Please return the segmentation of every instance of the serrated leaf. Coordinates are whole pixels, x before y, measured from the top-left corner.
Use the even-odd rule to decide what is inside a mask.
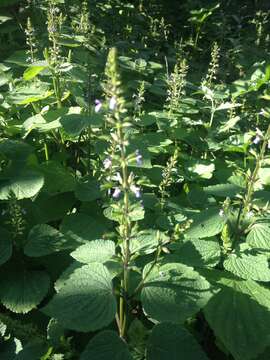
[[[37,172],[32,171],[28,170],[24,170],[19,173],[12,176],[7,180],[0,180],[0,200],[5,200],[9,199],[11,193],[13,193],[18,200],[26,198],[30,198],[36,195],[42,188],[44,183],[44,179],[43,175]]]
[[[105,266],[97,263],[83,266],[73,272],[66,282],[60,289],[47,306],[43,309],[44,313],[57,319],[62,326],[68,329],[85,332],[91,331],[95,331],[104,327],[113,321],[116,311],[117,306],[112,287],[111,276],[109,272]]]
[[[193,221],[189,229],[185,233],[186,238],[202,238],[211,237],[221,232],[226,220],[225,217],[219,216],[219,208],[210,208],[199,213],[195,214],[191,217]]]
[[[171,323],[162,323],[155,326],[154,327],[148,341],[147,347],[146,360],[169,360],[167,359],[176,360],[180,359],[187,360],[207,360],[208,358],[194,338],[185,328],[180,325]]]
[[[203,188],[203,191],[208,194],[211,195],[219,197],[234,197],[237,193],[238,195],[241,190],[243,190],[238,186],[234,184],[226,183],[225,184],[221,184],[208,186]]]
[[[121,339],[114,331],[107,330],[98,334],[92,338],[81,355],[79,360],[90,360],[88,359],[95,360],[133,360],[127,346],[126,342]]]
[[[21,141],[6,139],[4,139],[0,141],[0,154],[5,156],[10,159],[15,160],[25,160],[29,154],[30,155],[33,151],[34,149],[28,144]]]
[[[75,193],[76,198],[83,202],[88,201],[92,201],[97,199],[100,198],[101,194],[100,187],[99,189],[99,184],[96,180],[92,179],[93,180],[87,179],[85,179],[76,184]]]
[[[33,227],[30,231],[24,249],[24,253],[29,256],[34,257],[38,257],[47,255],[52,253],[69,249],[74,249],[78,245],[75,241],[70,239],[66,237],[60,232],[56,229],[49,225],[43,224],[38,224]]]
[[[0,265],[4,264],[7,260],[8,261],[12,254],[12,239],[11,235],[8,231],[3,228],[0,228]]]
[[[61,340],[62,337],[65,336],[65,330],[59,323],[56,319],[52,318],[51,318],[48,324],[47,329],[47,339],[50,344],[51,345],[56,348],[60,346],[61,346],[62,341]]]
[[[232,354],[235,360],[247,360],[254,359],[257,355],[263,351],[266,346],[270,345],[269,323],[270,321],[270,290],[261,286],[252,280],[242,280],[224,279],[223,282],[222,290],[210,300],[204,309],[205,316],[208,322],[214,331],[217,337],[220,338],[226,347]]]
[[[113,241],[107,240],[97,239],[99,240],[94,240],[83,245],[82,245],[70,254],[74,259],[82,263],[86,264],[95,262],[99,263],[103,263],[112,258],[112,257],[115,253],[115,245]]]
[[[72,136],[79,136],[82,131],[90,126],[93,127],[99,127],[103,125],[103,116],[99,114],[92,114],[91,116],[87,116],[80,114],[67,114],[62,117],[60,121],[64,129],[67,133],[68,134]]]
[[[202,267],[204,266],[213,267],[218,264],[220,260],[221,252],[220,246],[218,240],[214,238],[210,239],[187,239],[182,243],[173,243],[168,247],[172,250],[175,251],[174,258],[181,263],[189,266]]]
[[[34,66],[35,65],[31,66],[27,69],[25,71],[23,75],[24,80],[28,81],[32,79],[37,76],[40,72],[47,68],[48,65],[38,65]]]
[[[266,256],[260,254],[256,255],[241,253],[231,253],[225,260],[223,264],[224,268],[228,271],[241,278],[245,279],[249,279],[259,281],[270,281],[270,270],[268,265],[268,261]]]
[[[91,217],[85,214],[81,213],[75,213],[64,217],[61,225],[60,230],[63,234],[80,243],[84,243],[84,242],[101,238],[106,230],[106,225]]]
[[[253,248],[256,248],[262,250],[270,251],[270,224],[264,223],[255,223],[248,234],[246,240],[249,245]]]
[[[38,340],[31,342],[31,341],[25,345],[21,351],[20,351],[16,357],[16,360],[31,360],[42,359],[42,356],[46,354],[48,350],[49,346],[45,343],[40,340]]]
[[[44,272],[40,271],[29,271],[21,269],[14,269],[8,268],[1,274],[0,283],[0,299],[3,305],[8,309],[16,313],[27,313],[33,309],[41,302],[48,292],[50,280],[48,275]]]
[[[45,181],[43,191],[52,195],[53,195],[65,192],[74,191],[76,182],[74,178],[70,171],[59,163],[55,161],[48,161],[38,166],[38,170],[44,175]]]
[[[130,253],[133,254],[137,253],[140,254],[149,254],[155,251],[157,248],[159,244],[168,242],[169,238],[163,233],[159,231],[151,229],[147,230],[142,231],[135,236],[131,237],[130,242]]]
[[[75,271],[75,270],[81,268],[83,264],[76,261],[73,261],[62,273],[55,283],[54,286],[56,292],[59,292],[61,288],[65,285],[67,281],[70,277]]]
[[[169,321],[175,323],[183,323],[188,317],[193,315],[199,311],[208,301],[212,295],[212,289],[209,283],[192,268],[178,263],[169,263],[161,266],[155,266],[147,278],[141,294],[141,299],[143,306],[143,308],[147,315],[158,321]],[[149,263],[144,269],[143,276],[149,271]]]

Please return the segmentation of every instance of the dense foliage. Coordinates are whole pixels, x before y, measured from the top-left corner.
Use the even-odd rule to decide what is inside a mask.
[[[270,358],[270,155],[270,93],[269,89],[270,71],[270,11],[268,1],[240,1],[90,0],[0,0],[0,214],[0,358],[4,360],[108,360],[162,360],[173,359],[196,360],[265,360]]]

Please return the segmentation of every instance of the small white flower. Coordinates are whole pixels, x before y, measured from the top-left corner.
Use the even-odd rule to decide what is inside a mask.
[[[252,218],[254,214],[253,213],[252,211],[248,211],[246,215],[246,216],[248,219]]]
[[[136,161],[138,166],[141,166],[143,162],[142,160],[143,158],[138,149],[135,151],[136,157]]]
[[[107,169],[111,168],[112,164],[112,161],[110,157],[106,158],[103,162],[104,169],[108,170]]]
[[[118,181],[121,185],[122,183],[122,178],[120,173],[118,171],[116,174],[116,178],[115,176],[117,182]]]
[[[112,195],[113,198],[118,199],[121,193],[121,189],[118,187],[117,186],[114,190],[114,191]]]
[[[110,110],[114,110],[116,106],[116,102],[117,104],[115,96],[114,96],[110,99],[109,104],[109,108]]]
[[[96,113],[99,112],[102,106],[102,105],[101,101],[96,99],[95,102],[95,111]]]
[[[253,139],[253,144],[258,145],[256,144],[260,144],[258,143],[262,140],[261,139],[257,134],[254,140]]]
[[[225,214],[223,209],[220,209],[219,214],[220,217],[223,217]]]

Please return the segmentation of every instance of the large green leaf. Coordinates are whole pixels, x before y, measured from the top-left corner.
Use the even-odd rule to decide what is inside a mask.
[[[33,151],[34,149],[28,144],[21,141],[5,139],[4,139],[0,141],[0,154],[6,155],[5,156],[9,159],[16,160],[25,160],[29,154],[30,155]]]
[[[88,201],[92,201],[97,199],[101,197],[101,193],[100,189],[99,184],[96,180],[87,178],[83,179],[76,184],[75,193],[76,198],[83,202]]]
[[[180,325],[171,323],[161,323],[154,327],[148,341],[147,348],[146,360],[177,360],[181,359],[186,360],[207,360],[208,358],[194,338],[185,328]]]
[[[20,87],[16,88],[11,92],[9,93],[8,100],[11,104],[22,105],[30,104],[31,103],[46,99],[48,97],[53,94],[44,83],[33,83],[29,86],[30,85],[24,85]]]
[[[94,262],[103,263],[112,258],[112,257],[115,253],[115,245],[113,241],[107,240],[98,239],[87,243],[79,247],[74,251],[70,254],[74,259],[82,263],[92,263]]]
[[[85,214],[81,213],[75,213],[64,217],[62,224],[60,229],[63,234],[77,241],[82,243],[89,240],[94,240],[102,237],[102,236],[106,230],[106,226],[102,223],[95,219]]]
[[[159,231],[151,229],[147,230],[145,230],[140,232],[136,235],[130,238],[130,253],[133,254],[149,254],[155,251],[159,245],[159,244],[168,242],[169,238],[168,236],[167,236],[163,233]]]
[[[213,236],[221,232],[223,227],[226,220],[224,216],[220,216],[218,208],[210,208],[199,213],[195,214],[191,217],[192,223],[189,229],[186,231],[185,236],[189,238],[204,238]]]
[[[72,249],[76,247],[76,242],[73,240],[66,237],[60,232],[56,229],[49,225],[43,224],[38,224],[31,229],[28,236],[27,241],[24,248],[24,253],[29,256],[34,257],[38,257],[47,255],[56,252],[68,249]]]
[[[212,238],[208,239],[186,239],[182,242],[171,243],[170,249],[174,250],[174,258],[181,263],[191,266],[196,266],[200,267],[205,266],[212,267],[218,264],[220,260],[221,251],[219,243],[216,238]]]
[[[204,307],[213,294],[213,290],[209,283],[201,276],[190,267],[177,263],[169,263],[164,265],[154,267],[148,276],[144,285],[141,295],[141,299],[144,310],[149,317],[159,321],[168,321],[176,323],[183,323],[188,317],[193,315]],[[144,277],[149,271],[150,263],[144,268],[143,275]]]
[[[67,114],[62,117],[60,121],[64,129],[69,135],[74,136],[79,136],[82,131],[90,126],[94,127],[98,127],[102,126],[103,122],[103,116],[99,114],[94,114],[90,116],[88,116],[80,114]]]
[[[270,270],[268,264],[268,260],[266,256],[262,255],[256,255],[241,253],[231,253],[223,263],[225,269],[230,272],[241,278],[254,280],[261,281],[270,281]]]
[[[270,225],[269,223],[265,223],[261,222],[263,223],[255,223],[252,227],[249,233],[248,233],[246,241],[251,247],[259,249],[264,250],[270,251]]]
[[[132,358],[127,345],[125,341],[118,336],[116,332],[108,330],[101,332],[92,338],[81,355],[79,360],[90,360],[88,359],[95,360],[132,360]]]
[[[0,200],[5,200],[9,199],[11,192],[15,195],[18,200],[26,198],[30,198],[36,195],[41,189],[44,183],[44,179],[43,175],[37,172],[32,171],[28,170],[24,170],[16,174],[10,175],[9,179],[0,181]]]
[[[91,331],[95,331],[104,327],[113,321],[116,311],[116,300],[113,294],[111,276],[106,267],[101,264],[95,263],[90,265],[86,265],[74,271],[59,291],[50,302],[43,310],[48,315],[57,319],[61,325],[69,329],[85,332]]]
[[[233,197],[241,191],[241,188],[235,184],[225,183],[226,184],[221,184],[208,186],[203,188],[204,192],[205,192],[210,195],[213,195],[219,197]]]
[[[12,239],[11,235],[8,231],[3,228],[0,228],[0,265],[4,264],[10,258],[12,254]]]
[[[65,192],[73,191],[75,188],[75,180],[73,176],[69,170],[68,172],[68,168],[63,166],[57,162],[53,161],[48,161],[38,166],[38,170],[44,174],[45,182],[43,190],[44,191],[52,195]]]
[[[222,279],[218,282],[223,282],[222,290],[210,300],[204,310],[206,318],[218,338],[220,338],[226,347],[232,354],[235,360],[247,360],[254,359],[257,355],[263,351],[265,347],[270,345],[269,325],[270,321],[270,290],[262,286],[251,280],[245,280]]]
[[[28,271],[17,267],[12,268],[8,267],[6,270],[1,273],[0,284],[0,299],[3,305],[8,309],[16,313],[27,313],[33,309],[41,302],[48,292],[50,280],[48,276],[45,272],[39,271]]]

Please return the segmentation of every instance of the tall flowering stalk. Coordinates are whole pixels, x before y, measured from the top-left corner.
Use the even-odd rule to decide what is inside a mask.
[[[51,43],[51,48],[50,46],[49,52],[45,50],[45,57],[49,64],[52,75],[55,95],[57,102],[57,107],[60,108],[62,107],[62,102],[61,77],[60,70],[61,58],[60,51],[61,53],[60,41],[60,37],[62,25],[64,21],[64,17],[60,10],[56,5],[55,0],[48,0],[47,18],[47,22],[48,36]]]
[[[132,125],[127,116],[127,112],[124,99],[122,95],[122,91],[120,77],[117,66],[117,58],[116,49],[114,48],[109,51],[106,69],[107,80],[105,90],[107,96],[108,108],[107,123],[110,130],[110,147],[108,151],[108,156],[103,162],[105,171],[109,173],[113,183],[113,191],[108,192],[112,195],[113,203],[113,208],[117,210],[118,216],[117,220],[120,224],[118,228],[122,253],[123,273],[121,283],[118,321],[119,332],[121,337],[125,336],[128,310],[127,297],[129,285],[129,271],[131,254],[130,253],[130,242],[134,225],[134,220],[132,217],[132,211],[137,204],[141,196],[140,189],[136,184],[133,173],[128,171],[128,167],[129,163],[135,160],[139,167],[143,161],[139,149],[133,154],[128,154],[127,149],[129,143],[127,129]]]

